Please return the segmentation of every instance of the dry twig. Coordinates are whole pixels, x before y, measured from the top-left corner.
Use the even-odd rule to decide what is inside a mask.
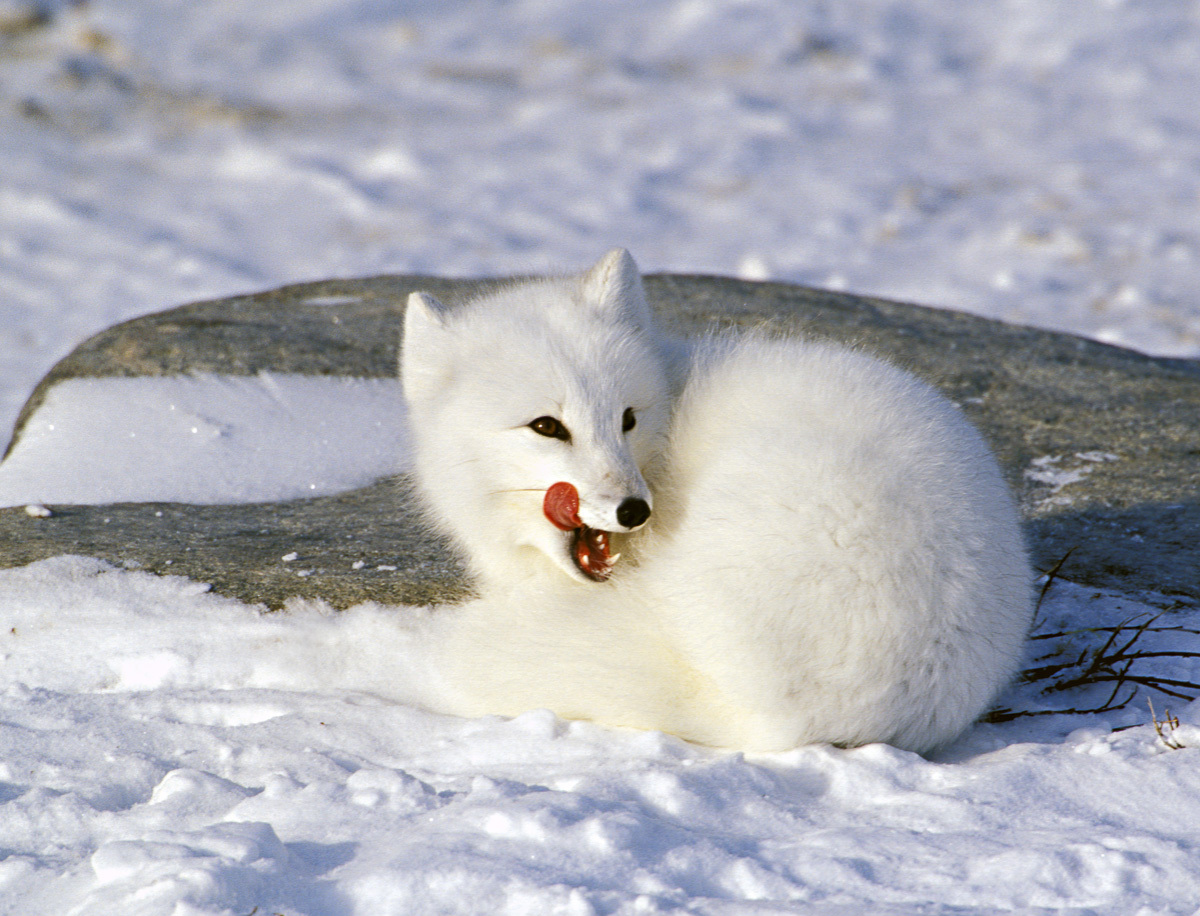
[[[1160,722],[1154,709],[1152,701],[1148,701],[1155,732],[1166,747],[1170,749],[1181,749],[1186,746],[1175,737],[1175,731],[1181,726],[1178,718],[1171,715],[1169,709],[1165,710],[1164,720]]]
[[[1042,694],[1049,694],[1112,682],[1112,690],[1104,702],[1092,708],[1071,707],[1032,711],[997,709],[985,716],[985,721],[1002,722],[1025,716],[1102,713],[1125,707],[1145,687],[1175,698],[1191,701],[1200,695],[1200,683],[1161,676],[1144,670],[1134,670],[1134,666],[1149,659],[1162,658],[1200,658],[1200,652],[1143,650],[1136,647],[1144,635],[1178,632],[1200,635],[1200,631],[1180,626],[1155,626],[1161,615],[1150,616],[1143,620],[1140,614],[1116,625],[1032,635],[1031,640],[1062,639],[1083,634],[1108,634],[1103,643],[1097,647],[1083,649],[1075,656],[1063,659],[1061,652],[1050,653],[1035,660],[1043,663],[1024,671],[1021,679],[1026,683],[1044,683]]]

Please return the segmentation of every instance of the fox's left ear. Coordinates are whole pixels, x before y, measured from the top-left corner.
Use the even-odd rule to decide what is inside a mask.
[[[616,248],[609,252],[582,276],[582,289],[585,301],[595,305],[606,311],[611,311],[645,330],[649,330],[653,323],[645,296],[642,279],[634,259],[626,249]]]
[[[448,362],[445,351],[446,331],[445,326],[448,309],[434,297],[425,292],[413,292],[407,299],[400,362],[400,373],[405,396],[409,402],[433,395],[444,386],[448,378]]]

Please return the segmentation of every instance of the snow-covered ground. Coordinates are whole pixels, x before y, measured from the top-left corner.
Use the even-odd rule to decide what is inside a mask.
[[[391,2],[298,0],[289,3],[0,0],[0,440],[40,374],[84,337],[118,320],[183,302],[306,279],[403,271],[482,275],[580,267],[614,244],[630,246],[644,268],[786,279],[960,308],[1173,355],[1200,356],[1200,7],[1149,0],[734,2],[683,0]],[[66,557],[0,573],[0,914],[338,915],[447,913],[956,913],[978,911],[1192,914],[1200,910],[1200,706],[1145,690],[1122,710],[982,724],[935,760],[876,746],[847,752],[818,746],[753,759],[543,715],[462,722],[422,712],[421,612],[365,606],[335,617],[310,604],[270,617],[190,583]],[[1167,603],[1152,595],[1122,596],[1055,582],[1042,607],[1031,657],[1072,658]],[[1103,705],[1112,684],[1041,695],[1041,683],[1014,689],[1003,704],[1024,711]],[[1200,669],[1189,657],[1145,656],[1131,673],[1196,682]],[[1144,634],[1135,651],[1200,651],[1200,636],[1179,628]],[[1200,629],[1200,613],[1174,608],[1153,625]]]
[[[174,502],[196,504],[222,504],[277,501],[325,495],[357,488],[408,469],[407,411],[398,379],[337,378],[265,373],[253,377],[203,376],[188,377],[71,379],[54,386],[0,467],[0,507],[42,503],[97,505],[124,502]]]
[[[421,696],[437,682],[421,661],[422,630],[436,621],[419,612],[365,605],[336,615],[308,603],[271,616],[205,592],[202,585],[63,557],[0,574],[0,913],[17,914],[376,916],[417,914],[880,913],[1042,912],[1192,915],[1200,904],[1200,703],[1182,704],[1179,726],[1157,737],[1143,697],[1122,711],[983,724],[933,760],[879,745],[849,751],[820,746],[750,757],[697,747],[668,736],[561,721],[542,710],[507,719],[457,720],[420,711]],[[1043,631],[1118,623],[1150,608],[1132,600],[1059,583],[1042,607]],[[1021,710],[1103,703],[1110,685],[1048,697],[1023,686],[1003,699]],[[1075,653],[1105,636],[1083,632],[1034,643],[1035,652]],[[1196,664],[1150,659],[1135,670],[1196,680]],[[1147,651],[1181,645],[1176,632],[1151,638]]]

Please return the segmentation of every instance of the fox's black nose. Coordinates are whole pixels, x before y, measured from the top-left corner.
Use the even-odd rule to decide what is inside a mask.
[[[635,497],[625,499],[618,507],[616,511],[617,521],[626,528],[631,529],[641,526],[651,516],[651,510],[646,501]]]

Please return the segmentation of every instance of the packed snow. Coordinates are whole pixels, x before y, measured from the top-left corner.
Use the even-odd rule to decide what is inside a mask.
[[[161,914],[666,913],[1070,911],[1114,913],[1193,913],[1200,895],[1200,705],[1185,705],[1160,739],[1142,702],[1104,715],[1033,717],[979,727],[933,760],[879,745],[848,751],[821,746],[750,757],[693,746],[668,736],[561,721],[543,710],[508,719],[457,720],[420,711],[437,680],[420,651],[437,613],[363,605],[337,615],[310,601],[270,615],[209,593],[198,584],[66,556],[0,573],[0,851],[0,911],[13,914]],[[1043,629],[1115,623],[1154,609],[1120,596],[1059,584],[1043,606]],[[1056,705],[1029,686],[1004,696],[1005,705],[1032,711]],[[1109,689],[1068,693],[1069,702],[1100,704]],[[1091,644],[1094,633],[1058,636],[1070,653]],[[1194,664],[1158,668],[1195,679]]]
[[[1060,329],[1161,354],[1200,357],[1200,70],[1200,13],[1193,4],[1122,0],[752,2],[479,0],[453,4],[299,0],[290,4],[0,0],[0,440],[40,375],[84,337],[122,319],[188,301],[308,279],[405,271],[471,276],[580,268],[616,243],[630,247],[644,268],[783,279],[900,298]],[[932,759],[880,746],[745,756],[534,712],[511,719],[459,720],[423,711],[439,686],[424,649],[437,634],[438,611],[365,605],[337,614],[315,601],[272,614],[211,593],[204,584],[65,556],[0,573],[0,915],[348,916],[352,914],[954,913],[986,911],[1163,914],[1200,913],[1200,704],[1141,685],[1200,682],[1200,610],[1156,594],[1124,595],[1047,579],[1027,666],[1038,678],[1000,698],[1003,710],[1035,714],[982,724]],[[0,491],[39,520],[43,503],[138,483],[125,497],[217,502],[349,487],[391,469],[396,393],[387,383],[318,385],[269,376],[144,382],[92,381],[54,396],[0,474]],[[1028,472],[1069,502],[1072,481],[1107,459],[1092,453],[1036,457]],[[1137,655],[1123,685],[1081,677],[1097,657],[1118,668]],[[341,462],[324,447],[352,425],[365,445]],[[272,456],[285,438],[308,450],[287,479]]]
[[[96,504],[123,502],[173,502],[203,504],[276,501],[331,494],[366,485],[406,469],[406,412],[398,380],[338,378],[263,373],[250,378],[210,375],[160,378],[77,378],[54,385],[0,468],[0,506],[47,503]]]

